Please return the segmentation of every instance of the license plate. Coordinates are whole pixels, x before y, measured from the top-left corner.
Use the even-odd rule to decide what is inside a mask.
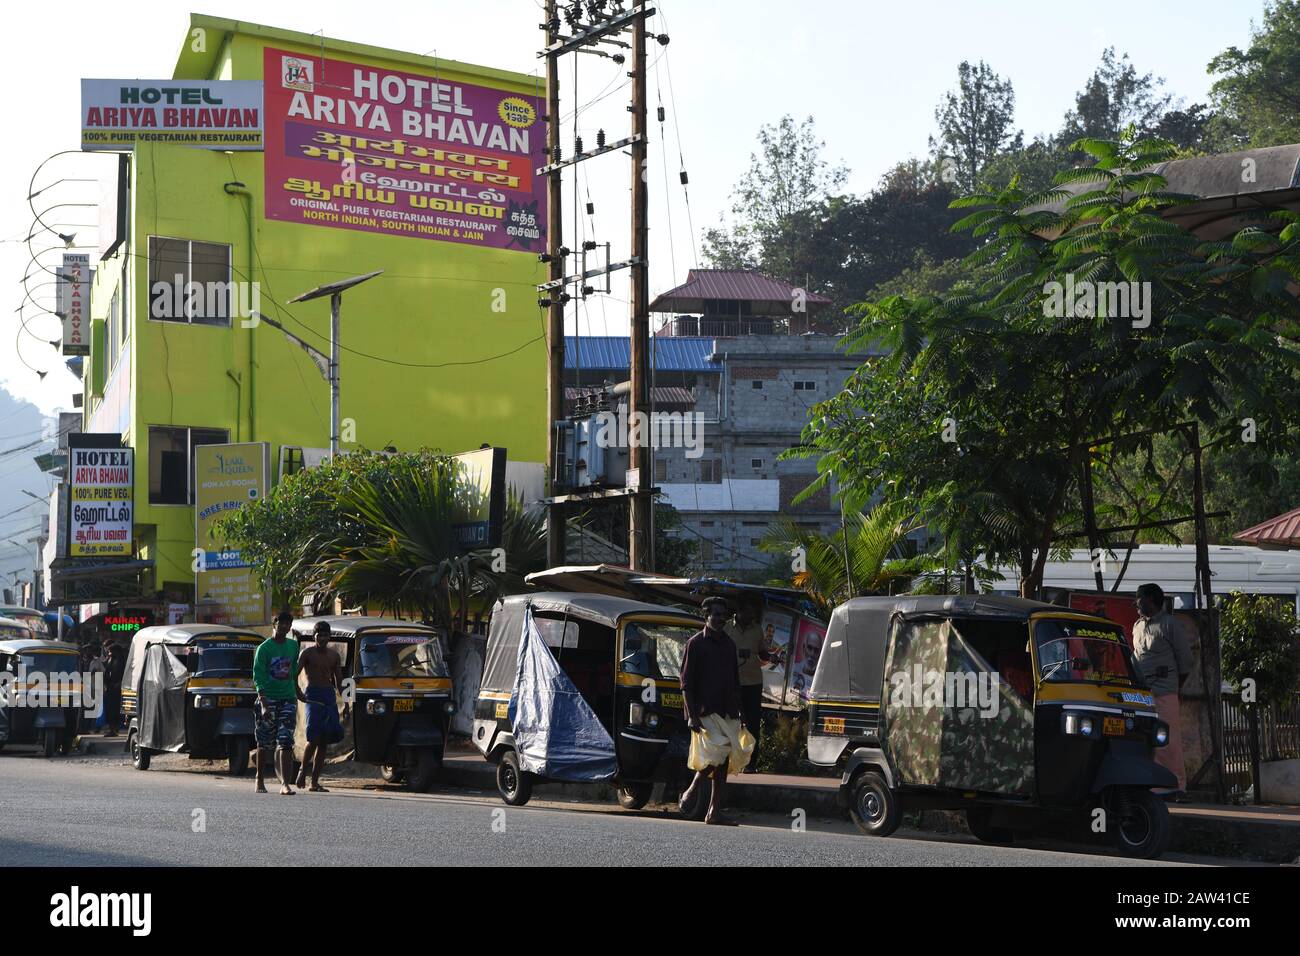
[[[413,712],[415,703],[414,699],[396,699],[394,702],[394,712]]]
[[[662,706],[670,708],[682,707],[683,703],[682,695],[677,692],[663,692],[659,695]]]
[[[1126,732],[1126,726],[1124,718],[1114,717],[1105,717],[1103,723],[1103,735],[1123,736]]]
[[[501,719],[508,718],[508,702],[498,702],[495,706],[495,717]]]
[[[823,717],[824,731],[829,734],[843,734],[845,730],[845,722],[844,718],[832,717]]]
[[[238,700],[237,695],[219,695],[217,701],[218,707],[224,708],[237,706]]]

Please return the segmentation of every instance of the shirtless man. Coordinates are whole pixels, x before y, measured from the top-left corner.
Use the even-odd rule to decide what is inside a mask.
[[[312,768],[309,792],[329,792],[318,782],[325,760],[328,745],[340,742],[343,738],[335,692],[342,695],[341,660],[337,652],[328,646],[331,627],[321,620],[314,627],[314,642],[303,649],[299,660],[300,670],[306,674],[307,743],[297,782],[299,788],[305,788],[308,768]],[[345,703],[344,714],[350,706]]]

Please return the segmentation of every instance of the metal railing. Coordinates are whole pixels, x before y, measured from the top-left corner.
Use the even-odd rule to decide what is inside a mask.
[[[1262,761],[1300,758],[1300,693],[1295,693],[1287,700],[1280,703],[1253,705],[1243,703],[1237,694],[1223,694],[1222,701],[1224,748],[1223,768],[1226,786],[1230,794],[1243,795],[1252,791],[1255,804],[1260,802],[1259,766]]]

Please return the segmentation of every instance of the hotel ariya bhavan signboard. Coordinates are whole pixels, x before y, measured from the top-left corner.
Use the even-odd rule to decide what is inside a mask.
[[[138,143],[162,143],[234,150],[261,150],[263,143],[262,81],[238,80],[217,81],[81,79],[82,150],[128,150]]]

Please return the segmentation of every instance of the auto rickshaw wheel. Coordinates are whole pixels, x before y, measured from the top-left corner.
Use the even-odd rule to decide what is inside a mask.
[[[499,793],[506,804],[513,806],[522,806],[530,800],[533,783],[533,775],[520,769],[517,754],[512,748],[503,753],[498,763],[496,777]]]
[[[1117,792],[1111,806],[1111,812],[1116,818],[1111,832],[1117,849],[1124,856],[1142,859],[1152,859],[1161,855],[1166,847],[1169,835],[1168,810],[1163,799],[1148,789],[1140,788],[1126,788]]]
[[[229,744],[228,771],[231,776],[240,777],[246,774],[250,760],[250,746],[248,740],[242,737],[232,737]]]
[[[128,746],[133,767],[140,771],[148,771],[150,764],[150,754],[141,747],[139,741],[139,732],[134,730],[129,733]]]
[[[60,743],[60,728],[48,727],[44,729],[43,740],[43,752],[45,757],[50,758],[56,755],[59,749]]]
[[[861,773],[852,784],[850,804],[850,815],[859,830],[868,835],[882,837],[888,836],[896,830],[901,820],[901,807],[897,797],[879,772],[869,770]]]
[[[381,776],[384,781],[391,784],[396,784],[401,783],[404,777],[404,773],[399,767],[392,765],[381,765],[380,770]]]
[[[416,758],[416,766],[407,776],[408,787],[415,792],[427,792],[432,788],[441,768],[441,762],[437,753],[433,748],[423,748],[418,751]]]
[[[649,801],[653,792],[653,783],[638,783],[619,786],[617,793],[617,798],[620,806],[629,810],[641,810]]]
[[[983,843],[998,845],[1008,845],[1014,842],[1014,831],[1006,827],[991,826],[992,810],[987,807],[972,807],[965,811],[966,820],[969,831],[976,839]]]

